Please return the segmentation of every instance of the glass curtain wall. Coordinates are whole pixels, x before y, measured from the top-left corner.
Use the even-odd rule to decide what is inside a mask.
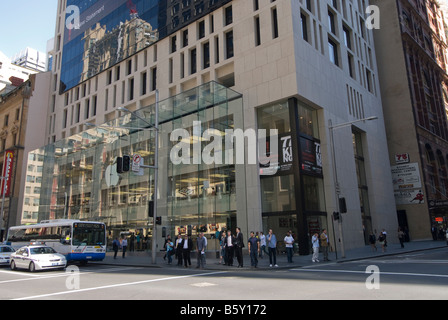
[[[204,131],[213,132],[224,141],[225,129],[243,128],[242,103],[241,95],[214,82],[210,82],[159,103],[159,143],[156,147],[154,126],[156,104],[146,107],[100,126],[89,129],[83,132],[30,153],[29,159],[40,159],[44,170],[38,187],[30,176],[30,186],[40,189],[40,198],[37,215],[38,221],[50,219],[75,219],[106,222],[109,232],[109,240],[121,236],[133,236],[135,250],[149,249],[153,225],[149,207],[156,193],[154,183],[155,169],[144,166],[155,166],[155,147],[159,148],[158,216],[162,217],[163,234],[175,235],[188,233],[195,237],[198,231],[204,231],[210,239],[215,237],[216,232],[236,223],[237,212],[244,211],[245,205],[244,193],[237,193],[238,188],[245,188],[244,165],[236,165],[231,161],[206,165],[202,159],[196,164],[173,164],[170,157],[171,151],[178,141],[171,141],[173,130],[184,129],[189,133],[188,146],[192,151],[197,142],[202,150],[215,140],[207,141],[207,136],[203,136]],[[138,155],[143,159],[139,170],[117,174],[117,157]]]

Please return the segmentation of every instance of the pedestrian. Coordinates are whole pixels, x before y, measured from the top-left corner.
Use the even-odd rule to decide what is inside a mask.
[[[236,235],[236,240],[235,253],[238,263],[238,268],[243,267],[243,258],[242,249],[244,248],[244,244],[243,233],[242,235],[241,230],[238,226],[236,229],[237,234]]]
[[[405,235],[401,228],[398,228],[398,236],[401,247],[402,248],[404,248],[404,241]]]
[[[271,268],[274,264],[275,267],[278,267],[276,260],[277,240],[275,234],[274,234],[272,229],[269,229],[269,232],[267,236],[266,235],[267,240],[267,244],[269,255],[270,262],[270,266]]]
[[[328,254],[329,240],[326,229],[323,229],[323,230],[320,236],[320,246],[322,247],[322,251],[324,256],[324,261],[330,261],[328,258]]]
[[[259,236],[260,242],[260,258],[263,258],[265,252],[266,253],[265,249],[266,247],[266,237],[263,232],[260,232],[260,238]]]
[[[225,248],[227,263],[228,266],[233,266],[234,248],[236,241],[235,237],[232,235],[230,230],[228,230],[227,233],[227,235],[225,239]]]
[[[184,263],[184,267],[187,268],[192,265],[191,264],[190,253],[193,248],[193,244],[192,240],[188,237],[188,235],[187,233],[184,237],[182,244],[182,254]]]
[[[386,250],[386,236],[382,233],[380,233],[378,237],[378,243],[380,244],[382,248],[382,252],[385,252]]]
[[[121,243],[122,249],[122,257],[124,260],[126,252],[126,251],[128,244],[126,237],[127,236],[124,236]]]
[[[293,252],[294,238],[292,237],[292,233],[290,230],[285,237],[284,240],[286,248],[287,258],[288,263],[292,263],[293,262],[292,260]]]
[[[226,264],[227,259],[225,251],[225,244],[226,234],[224,231],[221,233],[220,240],[220,259],[219,264]]]
[[[183,240],[181,234],[178,234],[178,236],[176,240],[175,247],[175,254],[178,261],[178,266],[182,266],[182,259],[183,255],[182,250],[182,246]]]
[[[120,243],[119,239],[118,238],[117,236],[113,241],[112,246],[114,253],[114,259],[116,259],[118,251],[119,251]]]
[[[372,230],[369,236],[369,242],[372,248],[372,251],[377,251],[376,242],[376,237]]]
[[[437,240],[437,228],[434,224],[431,228],[431,230],[432,236],[434,241]]]
[[[171,242],[171,238],[170,235],[167,235],[165,240],[164,247],[165,253],[163,259],[166,260],[167,256],[167,243]]]
[[[195,268],[199,268],[204,269],[206,264],[206,251],[207,241],[205,237],[203,232],[201,232],[200,234],[199,232],[199,236],[197,239],[197,267]]]
[[[387,245],[387,233],[385,229],[384,230],[383,228],[382,233],[384,237],[384,246],[386,249]]]
[[[312,245],[313,251],[312,262],[319,262],[319,242],[319,236],[317,232],[312,236]]]
[[[250,254],[251,262],[251,267],[253,268],[257,268],[258,262],[258,255],[260,251],[260,240],[256,237],[255,236],[253,231],[251,232],[250,233],[250,237],[248,241],[248,249]]]
[[[168,265],[171,265],[172,261],[172,257],[174,253],[174,243],[173,243],[170,238],[169,240],[166,244],[166,255],[168,259]]]
[[[129,252],[134,252],[135,250],[135,236],[133,232],[130,237],[130,247]]]

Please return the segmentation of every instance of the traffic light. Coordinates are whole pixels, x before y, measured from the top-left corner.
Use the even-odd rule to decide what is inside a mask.
[[[335,221],[340,219],[340,213],[338,212],[333,212],[333,220]]]
[[[126,155],[122,157],[118,157],[116,161],[117,167],[117,173],[122,173],[131,171],[130,170],[131,163],[131,159],[130,156]]]
[[[347,213],[346,199],[344,198],[339,198],[339,207],[340,213]]]
[[[159,216],[157,217],[156,218],[156,225],[161,225],[162,223],[162,218],[163,217]]]
[[[117,173],[123,173],[123,159],[122,157],[118,157],[116,161],[117,169]]]
[[[154,217],[154,201],[149,201],[148,206],[148,217]]]
[[[128,172],[130,171],[131,163],[130,164],[131,160],[131,159],[129,155],[125,155],[124,157],[123,155],[123,172]]]

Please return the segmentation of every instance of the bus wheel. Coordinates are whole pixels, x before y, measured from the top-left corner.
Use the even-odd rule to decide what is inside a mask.
[[[29,271],[31,272],[35,272],[36,268],[35,270],[35,265],[32,261],[29,266]]]

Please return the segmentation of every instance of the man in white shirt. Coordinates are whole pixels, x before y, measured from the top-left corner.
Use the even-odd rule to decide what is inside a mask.
[[[292,263],[293,261],[292,262],[293,251],[294,239],[289,231],[284,239],[284,240],[286,247],[287,257],[288,263]]]
[[[126,248],[127,250],[127,245],[128,245],[126,237],[125,236],[122,240],[121,244],[122,248],[122,258],[125,258]]]

